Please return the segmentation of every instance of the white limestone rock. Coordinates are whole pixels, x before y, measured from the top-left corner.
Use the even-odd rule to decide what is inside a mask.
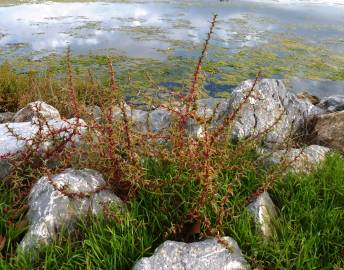
[[[172,113],[165,109],[156,109],[150,112],[149,113],[148,120],[149,130],[156,133],[161,131],[166,130],[170,127],[172,120]]]
[[[251,269],[242,255],[239,247],[235,240],[229,237],[223,237],[222,240],[226,242],[230,248],[230,250],[213,238],[209,238],[201,242],[187,243],[171,241],[167,241],[157,248],[152,256],[143,258],[138,261],[133,268],[133,270],[161,270],[163,269],[176,270],[246,270]]]
[[[17,157],[28,147],[32,147],[32,139],[39,133],[39,125],[31,122],[22,122],[20,123],[16,123],[0,124],[0,180],[7,176],[9,172],[10,162],[11,158]],[[86,130],[86,124],[81,118],[80,120],[74,118],[67,120],[48,120],[47,125],[43,125],[42,134],[49,134],[49,132],[57,132],[56,136],[60,139],[65,139],[70,137],[70,143],[80,143],[81,136]],[[42,154],[50,148],[53,142],[53,138],[47,136],[46,140],[42,142],[37,151],[42,153]],[[73,131],[76,131],[74,135]]]
[[[36,118],[40,117],[40,116],[46,120],[59,120],[61,119],[59,111],[50,105],[44,102],[40,101],[36,101],[36,102],[29,103],[29,104],[20,110],[15,114],[13,118],[13,122],[19,123],[20,122],[24,122],[35,121]]]
[[[208,118],[212,117],[215,113],[216,116],[216,112],[220,111],[223,104],[226,100],[223,98],[204,98],[206,99],[201,99],[197,100],[197,114],[199,117]]]
[[[294,148],[287,150],[280,150],[272,153],[272,155],[268,159],[268,163],[275,164],[279,164],[283,161],[288,163],[290,166],[290,170],[296,172],[310,172],[318,164],[325,159],[327,153],[330,152],[330,148],[322,146],[316,145],[311,145],[302,149],[298,149]]]
[[[267,144],[283,143],[288,139],[290,135],[294,135],[311,119],[315,116],[324,113],[322,109],[315,106],[309,101],[298,99],[294,93],[288,91],[281,80],[269,79],[262,79],[257,84],[248,100],[242,107],[234,121],[231,133],[233,138],[245,138],[256,135],[268,130],[265,140]],[[213,125],[217,125],[229,114],[233,113],[239,106],[247,95],[253,84],[251,79],[240,84],[231,94],[231,98],[222,104],[216,119]]]
[[[255,220],[259,227],[263,237],[267,239],[271,237],[273,233],[273,220],[276,216],[277,214],[275,206],[272,200],[267,192],[265,192],[260,195],[251,203],[247,206],[248,211],[254,216]]]
[[[318,105],[320,107],[324,109],[329,112],[343,111],[344,109],[344,95],[333,95],[335,96],[331,96],[323,98]]]
[[[53,186],[47,177],[43,177],[35,184],[30,193],[29,198],[29,210],[27,216],[30,226],[19,247],[19,251],[28,251],[39,248],[40,245],[44,245],[50,243],[57,235],[62,228],[73,230],[75,223],[78,219],[90,214],[97,215],[103,208],[104,204],[114,203],[122,206],[122,201],[110,191],[106,189],[96,192],[98,188],[104,186],[105,182],[101,174],[93,170],[87,169],[80,170],[68,169],[63,172],[52,177],[51,181],[59,188],[64,188],[69,192],[82,192],[88,196],[82,197],[70,197],[63,194]]]

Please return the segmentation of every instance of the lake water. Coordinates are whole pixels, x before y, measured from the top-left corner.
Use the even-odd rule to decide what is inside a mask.
[[[324,86],[323,80],[330,85],[335,81],[336,87],[328,87],[327,93],[344,93],[344,26],[344,0],[327,1],[323,0],[267,0],[181,1],[150,1],[146,0],[134,1],[0,1],[0,62],[18,57],[26,57],[37,60],[52,53],[64,53],[69,46],[74,54],[106,54],[110,52],[138,59],[142,58],[166,61],[171,57],[193,58],[197,56],[201,45],[209,28],[209,23],[214,13],[218,14],[218,20],[209,53],[209,58],[234,61],[226,57],[246,54],[250,49],[271,50],[279,58],[285,57],[285,61],[280,63],[276,57],[272,59],[276,68],[267,70],[267,75],[305,79],[304,83],[322,81],[318,84],[310,83],[314,89],[318,85]],[[306,63],[307,69],[297,62],[300,58],[296,53],[309,53],[310,57],[316,56],[321,63],[333,58],[324,68],[326,72],[317,69],[316,62]],[[264,55],[255,65],[266,66]],[[288,70],[295,63],[293,74]],[[325,92],[316,89],[317,94]],[[251,65],[246,60],[242,64]],[[290,50],[294,59],[290,59]],[[243,61],[241,57],[238,61]]]

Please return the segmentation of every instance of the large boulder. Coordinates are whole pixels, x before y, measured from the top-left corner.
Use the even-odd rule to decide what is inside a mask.
[[[13,122],[19,123],[20,122],[27,122],[35,120],[37,118],[41,117],[46,120],[53,120],[51,119],[59,120],[61,119],[59,111],[50,105],[44,102],[40,101],[36,101],[36,102],[29,103],[29,104],[20,110],[15,114],[13,118]]]
[[[122,206],[121,200],[110,191],[106,189],[101,189],[105,184],[103,177],[98,172],[88,169],[78,170],[68,169],[63,172],[50,178],[46,177],[41,177],[33,187],[29,196],[29,210],[27,216],[30,225],[28,231],[20,244],[20,251],[29,251],[33,248],[37,248],[41,245],[47,244],[54,239],[62,228],[72,230],[77,220],[89,214],[97,215],[102,210],[105,204],[114,203]],[[79,193],[86,196],[68,196],[63,194],[60,190],[71,193]]]
[[[286,150],[281,150],[273,152],[268,158],[268,162],[271,164],[280,164],[285,161],[289,166],[290,170],[296,172],[311,172],[313,168],[325,159],[326,155],[330,150],[330,148],[322,146],[316,145],[311,145],[304,148],[293,148]]]
[[[229,237],[223,237],[222,239],[229,247],[229,249],[212,237],[201,242],[187,243],[171,241],[167,241],[157,248],[152,256],[140,259],[133,268],[133,270],[159,270],[163,269],[184,270],[224,270],[222,269],[231,270],[242,270],[251,269],[242,255],[239,247],[235,240]]]
[[[331,96],[323,98],[318,105],[320,107],[324,109],[329,112],[333,112],[340,111],[344,110],[344,95],[333,95],[335,96]]]
[[[315,137],[314,139],[315,143],[328,146],[328,147],[333,148],[344,153],[344,111],[340,111],[319,116],[317,119],[314,129],[314,133]]]
[[[47,135],[52,133],[60,139],[67,139],[68,137],[70,143],[79,143],[81,136],[86,130],[86,124],[83,120],[74,118],[67,120],[49,120],[40,131],[40,126],[36,123],[28,122],[16,123],[0,124],[0,180],[9,174],[10,160],[19,156],[27,147],[31,147],[33,142],[32,141],[39,132],[43,135],[47,136],[44,141],[39,145],[39,149],[35,149],[41,152],[42,154],[51,147],[53,140],[53,136],[49,136]]]
[[[0,124],[12,122],[13,116],[14,118],[15,113],[9,112],[3,112],[5,113],[0,113]]]
[[[231,134],[233,138],[245,138],[259,134],[265,134],[265,142],[274,144],[285,142],[289,137],[294,135],[307,124],[308,121],[316,115],[322,114],[324,112],[321,108],[314,106],[311,102],[297,98],[295,94],[287,90],[282,80],[268,79],[263,79],[258,81],[252,93],[245,104],[242,105],[240,110],[232,124],[232,129]],[[254,82],[252,80],[248,80],[239,85],[233,92],[230,99],[221,105],[216,120],[212,125],[217,126],[228,114],[232,114],[243,102],[252,87]]]
[[[263,237],[267,239],[271,237],[273,233],[273,220],[276,216],[277,214],[274,203],[267,192],[265,192],[260,195],[253,201],[247,206],[248,211],[254,216],[255,220],[259,227]]]

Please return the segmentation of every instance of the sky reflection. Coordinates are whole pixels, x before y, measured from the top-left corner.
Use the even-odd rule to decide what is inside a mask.
[[[25,4],[0,7],[0,46],[8,57],[30,53],[41,54],[64,51],[69,45],[74,52],[81,53],[87,53],[91,51],[113,49],[132,57],[145,57],[157,59],[163,59],[167,56],[160,50],[174,49],[176,53],[186,54],[189,48],[202,42],[207,31],[213,13],[219,13],[219,21],[214,39],[216,45],[228,49],[233,50],[246,46],[256,46],[267,41],[266,36],[272,33],[285,32],[287,24],[290,32],[307,38],[311,41],[316,42],[320,40],[335,39],[344,34],[344,6],[320,5],[318,1],[302,1],[302,5],[289,5],[287,0],[280,0],[284,5],[276,5],[275,1],[260,1],[251,0],[243,1],[212,2],[212,4],[200,3],[192,5],[184,1],[168,3],[134,3],[84,2],[60,3],[50,2],[34,4]],[[334,48],[340,50],[339,46],[333,44]],[[314,5],[309,2],[318,3]]]

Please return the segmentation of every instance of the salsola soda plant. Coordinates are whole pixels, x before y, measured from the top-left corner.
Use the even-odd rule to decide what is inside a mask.
[[[174,219],[164,222],[165,238],[183,239],[187,241],[210,235],[219,236],[224,234],[222,224],[235,213],[231,200],[237,187],[247,180],[247,175],[253,173],[260,175],[263,159],[257,159],[254,149],[261,144],[262,139],[280,120],[283,112],[271,126],[248,139],[233,141],[229,133],[236,118],[249,99],[255,98],[253,94],[256,85],[259,81],[262,74],[258,73],[251,87],[246,92],[241,102],[219,120],[219,105],[209,114],[200,112],[197,101],[206,75],[201,71],[218,16],[214,16],[187,93],[181,92],[173,93],[171,101],[155,101],[148,98],[152,108],[161,109],[170,113],[172,119],[169,127],[153,133],[149,128],[140,128],[133,118],[133,109],[125,103],[122,86],[116,80],[112,59],[108,59],[109,84],[107,89],[103,89],[101,102],[98,103],[102,113],[99,120],[95,118],[80,99],[80,92],[75,90],[73,73],[69,50],[67,56],[67,85],[62,89],[66,96],[60,100],[67,107],[66,112],[76,118],[68,128],[52,128],[49,122],[43,116],[38,114],[36,121],[38,128],[37,135],[29,139],[22,138],[9,127],[9,132],[19,140],[27,140],[25,150],[12,155],[12,173],[6,180],[6,185],[18,190],[13,202],[11,213],[8,223],[10,227],[20,215],[25,213],[26,198],[31,187],[40,176],[47,175],[53,187],[69,197],[82,197],[91,195],[87,194],[69,192],[67,188],[59,188],[52,180],[52,175],[71,167],[95,169],[103,174],[107,184],[94,191],[98,192],[105,188],[110,188],[126,202],[137,199],[142,189],[159,195],[162,201],[167,193],[174,199],[166,200],[166,205],[174,201],[177,205],[168,205],[158,211],[174,211]],[[264,191],[272,187],[275,180],[288,165],[286,161],[283,166],[261,177],[266,178],[253,194],[247,194],[240,207],[244,207],[247,202]],[[188,191],[190,196],[182,197],[174,187]],[[149,173],[153,166],[161,168],[160,174]],[[187,131],[192,126],[200,128],[198,134]],[[92,85],[96,83],[90,69],[88,77]],[[41,149],[48,141],[49,147]],[[0,159],[10,159],[8,155]],[[149,123],[142,123],[147,127]],[[154,84],[153,79],[147,76]],[[79,130],[85,131],[82,135]],[[80,140],[74,139],[81,136]]]

